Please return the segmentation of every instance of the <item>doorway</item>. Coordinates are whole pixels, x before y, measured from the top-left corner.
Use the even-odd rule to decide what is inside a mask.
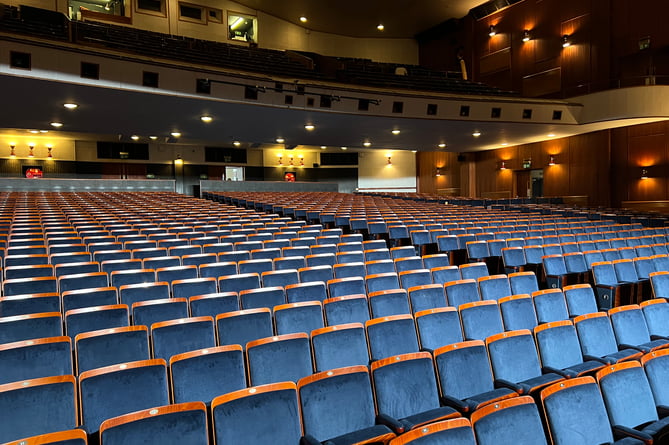
[[[520,170],[515,172],[514,195],[520,198],[530,198],[543,196],[543,169],[536,169],[534,170]]]

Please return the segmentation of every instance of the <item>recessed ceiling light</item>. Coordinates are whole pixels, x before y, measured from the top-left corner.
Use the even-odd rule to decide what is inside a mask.
[[[150,138],[148,139],[153,140],[157,140],[158,137],[154,135],[152,135],[148,137]]]
[[[233,146],[238,147],[242,144],[241,143],[240,141],[233,141]]]
[[[383,24],[379,24],[378,26],[377,24],[377,30],[380,31],[384,31],[385,28]]]
[[[39,134],[39,130],[33,129],[32,130],[28,130],[29,133],[34,134]]]
[[[175,131],[170,133],[172,137],[179,138],[181,135],[181,133],[177,131]]]
[[[371,142],[367,141],[365,141],[364,143],[363,141],[363,146],[368,147],[372,146],[371,145]]]
[[[63,125],[63,123],[59,122],[51,122],[50,125],[55,128],[61,128]]]
[[[323,145],[319,147],[322,149],[326,149],[327,147],[328,146]]]
[[[475,130],[472,134],[473,137],[479,137],[481,134],[481,132],[477,130]]]
[[[551,133],[550,133],[546,136],[548,137],[552,137],[550,138],[555,137],[555,134]]]
[[[305,130],[309,131],[313,131],[315,128],[315,126],[313,124],[309,123],[304,125]]]
[[[300,22],[305,23],[308,21],[307,17],[303,16],[302,16],[300,17],[299,18]]]
[[[285,141],[285,139],[281,137],[277,137],[279,138],[276,138],[276,142],[280,144],[284,143]]]
[[[341,150],[346,150],[349,148],[345,146],[343,146],[342,145]]]
[[[207,115],[204,115],[200,117],[201,121],[205,123],[209,123],[213,121],[213,118],[211,116]]]
[[[446,146],[446,144],[444,143],[439,143],[438,146],[440,148],[445,148]]]
[[[504,142],[499,145],[506,146],[509,144],[507,142]]]
[[[72,110],[73,110],[77,108],[78,106],[78,104],[74,103],[66,103],[62,105],[67,109]]]
[[[140,139],[141,138],[137,135],[132,135],[131,138],[132,140],[136,141]]]
[[[412,153],[416,153],[418,151],[416,150],[411,150]]]
[[[390,132],[394,135],[398,135],[402,132],[398,129],[394,129]]]
[[[39,130],[39,133],[48,133],[49,130]]]

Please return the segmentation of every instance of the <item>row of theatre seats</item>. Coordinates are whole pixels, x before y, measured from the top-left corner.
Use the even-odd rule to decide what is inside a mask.
[[[306,256],[298,256],[309,272],[325,280],[303,281],[298,267],[275,267],[292,257],[254,258],[273,270],[239,274],[242,263],[266,248],[216,253],[216,263],[234,267],[235,274],[202,277],[203,264],[195,265],[196,277],[107,287],[106,297],[115,303],[61,311],[67,302],[87,305],[106,292],[92,287],[64,291],[57,287],[50,294],[2,297],[0,312],[8,309],[7,302],[33,303],[49,297],[58,310],[0,318],[6,337],[0,340],[0,403],[16,420],[0,428],[0,443],[46,433],[35,443],[442,443],[452,439],[457,444],[613,443],[623,432],[638,439],[627,438],[618,443],[663,443],[662,383],[668,369],[669,304],[661,298],[599,312],[595,291],[588,283],[543,290],[542,275],[524,271],[491,275],[490,262],[468,262],[465,245],[463,265],[452,261],[457,255],[429,252],[362,231],[344,242],[331,243],[327,264],[308,266]],[[7,242],[40,224],[47,249],[53,238],[46,231],[66,221],[77,235],[93,222],[107,230],[176,230],[168,238],[186,239],[210,238],[201,227],[237,224],[249,236],[294,222],[289,217],[167,194],[88,193],[86,194],[0,195],[0,209],[7,208]],[[289,239],[315,239],[304,247],[313,248],[317,236],[338,236],[338,241],[355,231],[349,225],[325,233],[330,223],[302,221],[295,225],[314,233]],[[615,384],[615,389],[634,392],[608,394],[603,390],[610,375],[635,375]],[[248,259],[219,261],[219,254],[246,252]],[[102,260],[145,266],[130,250],[130,259]],[[633,410],[615,405],[623,395],[634,400]],[[351,252],[363,261],[338,262],[337,258]],[[283,286],[270,280],[288,277],[298,282]],[[251,276],[252,290],[235,281]],[[659,379],[651,377],[648,364],[656,363]],[[354,252],[340,251],[339,244],[355,244]],[[158,300],[141,301],[160,288]],[[56,283],[66,275],[39,277]],[[305,289],[298,298],[290,286]],[[350,276],[337,276],[339,270],[353,271]],[[59,416],[43,416],[57,407]],[[588,435],[579,443],[574,434]]]

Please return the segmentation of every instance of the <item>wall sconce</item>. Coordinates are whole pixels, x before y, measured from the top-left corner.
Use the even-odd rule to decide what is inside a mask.
[[[303,166],[304,166],[304,157],[301,153],[299,156],[298,154],[299,161],[300,159],[300,164],[298,165]]]
[[[532,39],[531,38],[529,30],[524,30],[523,33],[522,41],[525,42],[527,42]]]
[[[29,158],[33,158],[34,156],[33,150],[34,150],[35,145],[34,143],[30,143],[28,144],[29,148],[29,152],[28,156]]]
[[[10,158],[14,158],[16,157],[15,150],[15,143],[10,143]]]
[[[293,163],[294,158],[293,155],[290,155],[289,158],[289,165],[292,166],[294,165],[294,161]]]
[[[53,157],[52,152],[53,146],[50,144],[46,145],[48,153],[47,156],[47,160],[53,160]]]
[[[181,154],[177,154],[176,159],[174,161],[175,165],[181,165],[183,164],[183,160],[181,156]]]
[[[565,48],[570,46],[571,44],[570,37],[568,34],[564,34],[562,38],[562,47]]]
[[[555,155],[550,155],[549,157],[549,161],[548,165],[551,166],[557,165],[556,164],[555,159]]]
[[[441,175],[441,169],[438,167],[436,168],[435,177],[440,177]]]
[[[276,155],[278,156],[278,165],[281,166],[283,165],[282,156],[281,154]]]
[[[649,179],[648,172],[648,170],[646,168],[642,168],[641,174],[641,178],[640,179],[644,180]]]
[[[497,34],[496,29],[494,25],[490,25],[489,30],[489,36],[492,37],[496,35]]]
[[[392,165],[391,156],[387,156],[387,165]]]
[[[507,169],[506,164],[506,163],[503,159],[500,164],[500,165],[499,169],[501,170],[505,170]]]

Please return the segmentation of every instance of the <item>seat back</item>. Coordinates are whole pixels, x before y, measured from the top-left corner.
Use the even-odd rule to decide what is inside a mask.
[[[419,348],[413,317],[409,314],[370,319],[365,324],[369,345],[371,360],[377,360],[396,355],[414,352],[418,352]]]
[[[271,312],[269,308],[259,308],[257,309],[252,309],[236,311],[218,314],[215,319],[218,336],[220,346],[237,344],[245,349],[248,342],[258,339],[273,336],[273,326]]]
[[[445,292],[449,306],[458,307],[463,304],[482,300],[481,299],[479,293],[477,282],[473,279],[464,279],[451,282],[447,282],[444,286]]]
[[[77,373],[81,373],[92,369],[133,361],[148,360],[150,356],[148,330],[147,326],[128,326],[94,331],[78,334],[75,338],[75,357]]]
[[[4,443],[38,435],[73,429],[77,426],[77,406],[75,380],[73,375],[63,375],[18,381],[0,386],[0,408],[3,414],[3,420],[0,424],[0,440]]]
[[[65,313],[64,322],[67,335],[74,338],[81,333],[109,328],[123,327],[129,325],[129,314],[127,305],[118,304],[114,305],[100,306],[70,310]]]
[[[532,334],[527,330],[518,330],[505,332],[488,337],[485,341],[488,348],[492,368],[495,379],[501,379],[516,383],[540,376],[542,372],[534,340]]]
[[[537,407],[530,396],[521,396],[485,406],[472,414],[471,419],[478,445],[541,445],[547,443],[545,434]]]
[[[417,329],[422,350],[434,350],[445,345],[463,341],[462,330],[458,313],[456,309],[452,307],[439,307],[441,308],[428,309],[415,313],[415,322]]]
[[[611,424],[633,428],[658,420],[658,415],[651,388],[646,375],[640,363],[636,361],[628,361],[608,366],[598,371],[596,375],[607,410]]]
[[[658,271],[654,272],[649,275],[651,283],[654,298],[661,298],[665,299],[669,298],[669,269],[658,269]]]
[[[658,298],[644,301],[640,305],[650,334],[665,337],[669,336],[669,304],[665,299]]]
[[[213,347],[216,346],[216,341],[214,327],[214,321],[212,317],[204,316],[206,317],[198,317],[184,318],[159,322],[151,325],[151,333],[154,358],[161,358],[168,362],[172,356],[194,350]]]
[[[532,330],[536,327],[538,323],[534,305],[531,296],[527,294],[521,294],[505,297],[499,300],[499,306],[505,330],[512,330],[525,329]]]
[[[463,400],[469,397],[485,393],[494,390],[493,378],[487,350],[483,341],[473,340],[445,345],[434,350],[434,358],[442,394],[448,396]]]
[[[645,355],[640,359],[643,366],[653,394],[654,401],[657,406],[667,406],[669,403],[669,388],[666,383],[669,376],[669,349],[660,349],[662,350],[653,351]]]
[[[532,293],[537,318],[539,323],[543,323],[560,320],[565,320],[569,318],[567,306],[563,292],[559,289],[547,289]]]
[[[333,369],[361,365],[366,366],[369,362],[369,356],[367,342],[363,325],[359,323],[350,323],[318,329],[311,332],[311,337],[315,371],[321,372]]]
[[[302,332],[309,334],[312,330],[322,328],[324,324],[322,306],[320,302],[316,301],[308,301],[310,302],[291,303],[280,305],[274,307],[274,318],[277,335],[281,335],[293,333]]]
[[[504,297],[512,295],[512,293],[507,275],[499,275],[485,276],[478,279],[479,292],[482,300],[499,300]]]
[[[382,273],[378,274],[368,275],[365,278],[367,289],[367,293],[370,294],[375,292],[396,289],[400,288],[398,274],[393,272],[388,273]]]
[[[596,285],[599,284],[610,286],[614,286],[618,285],[618,281],[613,263],[610,261],[606,261],[602,262],[592,263],[591,267],[594,279]]]
[[[253,386],[289,381],[296,382],[303,377],[312,374],[313,370],[309,337],[305,332],[275,336],[251,341],[247,345],[247,355],[249,384]]]
[[[460,272],[463,279],[472,279],[477,280],[482,277],[489,275],[488,269],[486,264],[482,262],[477,262],[473,263],[464,264],[460,265]]]
[[[541,399],[547,421],[549,433],[555,445],[569,445],[577,443],[589,443],[593,444],[614,443],[614,439],[611,429],[605,405],[597,384],[593,377],[580,377],[551,385],[541,391]]]
[[[617,343],[620,345],[624,344],[637,346],[652,342],[643,313],[638,305],[626,305],[609,309],[608,314],[613,328]]]
[[[433,362],[431,355],[426,352],[417,352],[389,357],[373,362],[371,366],[371,373],[374,384],[374,393],[379,414],[384,414],[396,419],[403,419],[410,416],[428,411],[440,407],[439,396]]]
[[[236,311],[240,309],[237,293],[233,292],[225,292],[221,293],[214,293],[194,296],[189,298],[189,306],[192,317],[206,316],[210,316],[215,318],[218,314]]]
[[[638,281],[638,277],[634,265],[633,261],[630,259],[622,259],[613,261],[614,268],[617,279],[617,281],[622,282],[634,282]]]
[[[460,280],[461,278],[460,271],[458,266],[442,266],[440,267],[435,267],[430,270],[432,277],[433,283],[443,285],[450,282]]]
[[[407,291],[403,289],[398,289],[397,288],[390,290],[382,290],[369,293],[368,296],[369,305],[372,318],[376,318],[402,314],[407,314],[411,313],[408,300]]]
[[[575,327],[570,319],[545,323],[534,328],[534,333],[541,362],[543,366],[558,369],[565,369],[583,362],[583,357],[580,344]]]
[[[134,303],[131,308],[132,312],[133,325],[145,325],[150,327],[152,324],[164,321],[184,318],[188,318],[188,301],[184,298],[170,298],[159,300],[152,300]]]
[[[59,336],[8,343],[0,345],[0,385],[24,380],[28,380],[60,375],[68,375],[73,374],[71,341],[69,337]]]
[[[511,289],[511,295],[526,294],[530,295],[534,292],[538,291],[539,289],[537,278],[534,272],[516,272],[508,275],[509,282]]]
[[[242,309],[250,309],[267,307],[268,308],[273,309],[277,306],[285,304],[286,300],[284,289],[281,287],[263,287],[261,288],[244,290],[239,293],[239,301]]]
[[[575,317],[589,313],[593,313],[598,311],[596,299],[592,287],[588,284],[577,284],[575,285],[565,286],[563,290],[570,317]]]
[[[246,388],[246,372],[243,351],[241,345],[227,345],[195,350],[172,356],[169,362],[171,385],[174,402],[179,403],[199,401],[209,404],[216,396]]]
[[[504,331],[500,310],[497,302],[492,300],[481,301],[463,304],[458,307],[460,315],[465,340],[483,340],[492,335]]]
[[[427,284],[408,288],[408,294],[412,312],[415,313],[426,310],[438,308],[447,306],[443,285],[439,284]]]
[[[598,312],[579,316],[574,319],[574,323],[577,331],[583,354],[598,357],[603,357],[607,355],[615,353],[618,349],[613,329],[609,318],[605,312]]]

